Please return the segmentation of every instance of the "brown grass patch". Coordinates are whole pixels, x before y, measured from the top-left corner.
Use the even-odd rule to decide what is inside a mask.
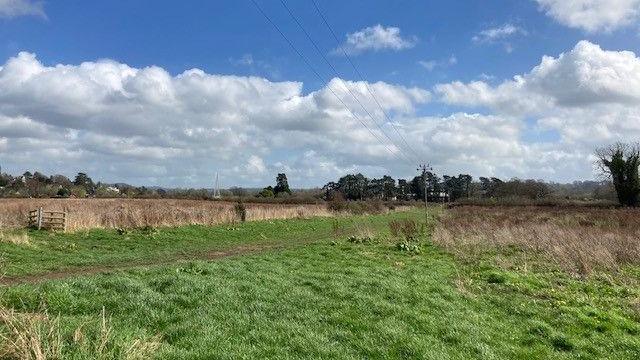
[[[9,232],[0,231],[0,243],[10,243],[16,245],[26,246],[30,246],[31,244],[29,235],[25,233],[21,233]]]
[[[67,229],[71,231],[96,228],[125,228],[175,226],[195,224],[202,225],[213,225],[240,221],[233,202],[194,200],[156,199],[0,199],[0,228],[19,228],[27,226],[27,211],[41,207],[49,211],[68,211]],[[318,216],[330,216],[331,214],[323,204],[260,204],[245,203],[247,221],[274,219],[303,218]]]
[[[98,358],[148,359],[157,351],[161,344],[158,337],[143,339],[136,338],[129,342],[123,341],[114,337],[111,321],[103,311],[100,320],[81,324],[70,334],[63,334],[61,328],[59,317],[52,317],[45,313],[21,313],[14,310],[0,307],[0,358],[4,359],[29,360],[64,359],[68,350],[73,350],[73,354],[81,354],[89,358]]]
[[[504,252],[514,248],[524,250],[524,254],[540,254],[553,261],[567,271],[585,275],[596,269],[617,270],[622,266],[629,264],[640,264],[640,210],[632,209],[603,209],[563,207],[559,208],[524,207],[488,207],[465,206],[452,209],[442,214],[434,232],[434,242],[463,258],[476,258],[490,250],[498,250]],[[509,258],[499,258],[497,262],[508,262]],[[525,258],[524,266],[528,266]]]

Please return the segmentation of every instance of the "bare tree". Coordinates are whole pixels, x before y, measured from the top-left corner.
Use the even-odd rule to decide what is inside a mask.
[[[640,144],[636,144],[616,143],[596,150],[596,155],[598,158],[598,166],[604,174],[611,178],[617,194],[618,199],[621,205],[630,206],[634,207],[640,205],[640,178],[639,174],[640,158]]]

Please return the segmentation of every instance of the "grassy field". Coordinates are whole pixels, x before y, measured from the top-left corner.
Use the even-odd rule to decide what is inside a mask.
[[[72,234],[8,233],[4,236],[15,240],[0,242],[6,286],[0,288],[0,320],[3,329],[2,358],[55,358],[90,359],[147,358],[174,359],[298,358],[355,359],[367,358],[488,359],[637,359],[640,355],[640,269],[636,258],[617,262],[615,267],[594,263],[587,274],[565,264],[544,248],[534,249],[503,234],[500,242],[490,235],[512,229],[530,226],[527,215],[516,220],[507,208],[500,213],[479,213],[463,208],[444,212],[434,209],[432,215],[442,218],[437,224],[424,224],[424,212],[416,210],[378,215],[267,221],[210,227],[198,226],[136,230],[122,233],[112,230],[95,230]],[[569,232],[588,227],[604,236],[635,224],[611,226],[575,220],[589,215],[568,211],[552,215]],[[478,218],[468,224],[478,229],[472,235],[461,230],[465,212]],[[493,231],[479,227],[483,217],[492,224]],[[460,241],[473,236],[473,242]]]

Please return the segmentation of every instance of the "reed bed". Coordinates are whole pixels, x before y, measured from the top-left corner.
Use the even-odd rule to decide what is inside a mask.
[[[157,199],[0,199],[0,229],[20,228],[27,226],[27,215],[29,211],[41,207],[48,211],[66,211],[68,215],[67,231],[72,231],[96,228],[133,228],[149,226],[155,227],[189,225],[213,225],[240,221],[235,207],[236,203],[220,201]],[[330,216],[331,212],[322,204],[265,204],[246,203],[246,221],[295,218],[304,218],[316,216]]]
[[[489,207],[465,206],[455,208],[443,213],[434,232],[434,242],[452,252],[457,256],[468,259],[476,259],[489,251],[495,253],[498,260],[505,259],[502,255],[512,253],[514,249],[524,250],[519,254],[537,254],[551,260],[565,270],[582,275],[587,275],[596,269],[619,270],[622,266],[631,264],[640,265],[640,209],[605,209],[566,207],[553,208],[531,207]]]

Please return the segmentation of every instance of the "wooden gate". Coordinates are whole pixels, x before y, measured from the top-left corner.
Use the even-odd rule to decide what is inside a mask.
[[[35,228],[39,230],[42,229],[66,231],[67,217],[67,213],[58,211],[44,211],[42,207],[39,208],[31,211],[30,210],[28,219],[29,227]]]

